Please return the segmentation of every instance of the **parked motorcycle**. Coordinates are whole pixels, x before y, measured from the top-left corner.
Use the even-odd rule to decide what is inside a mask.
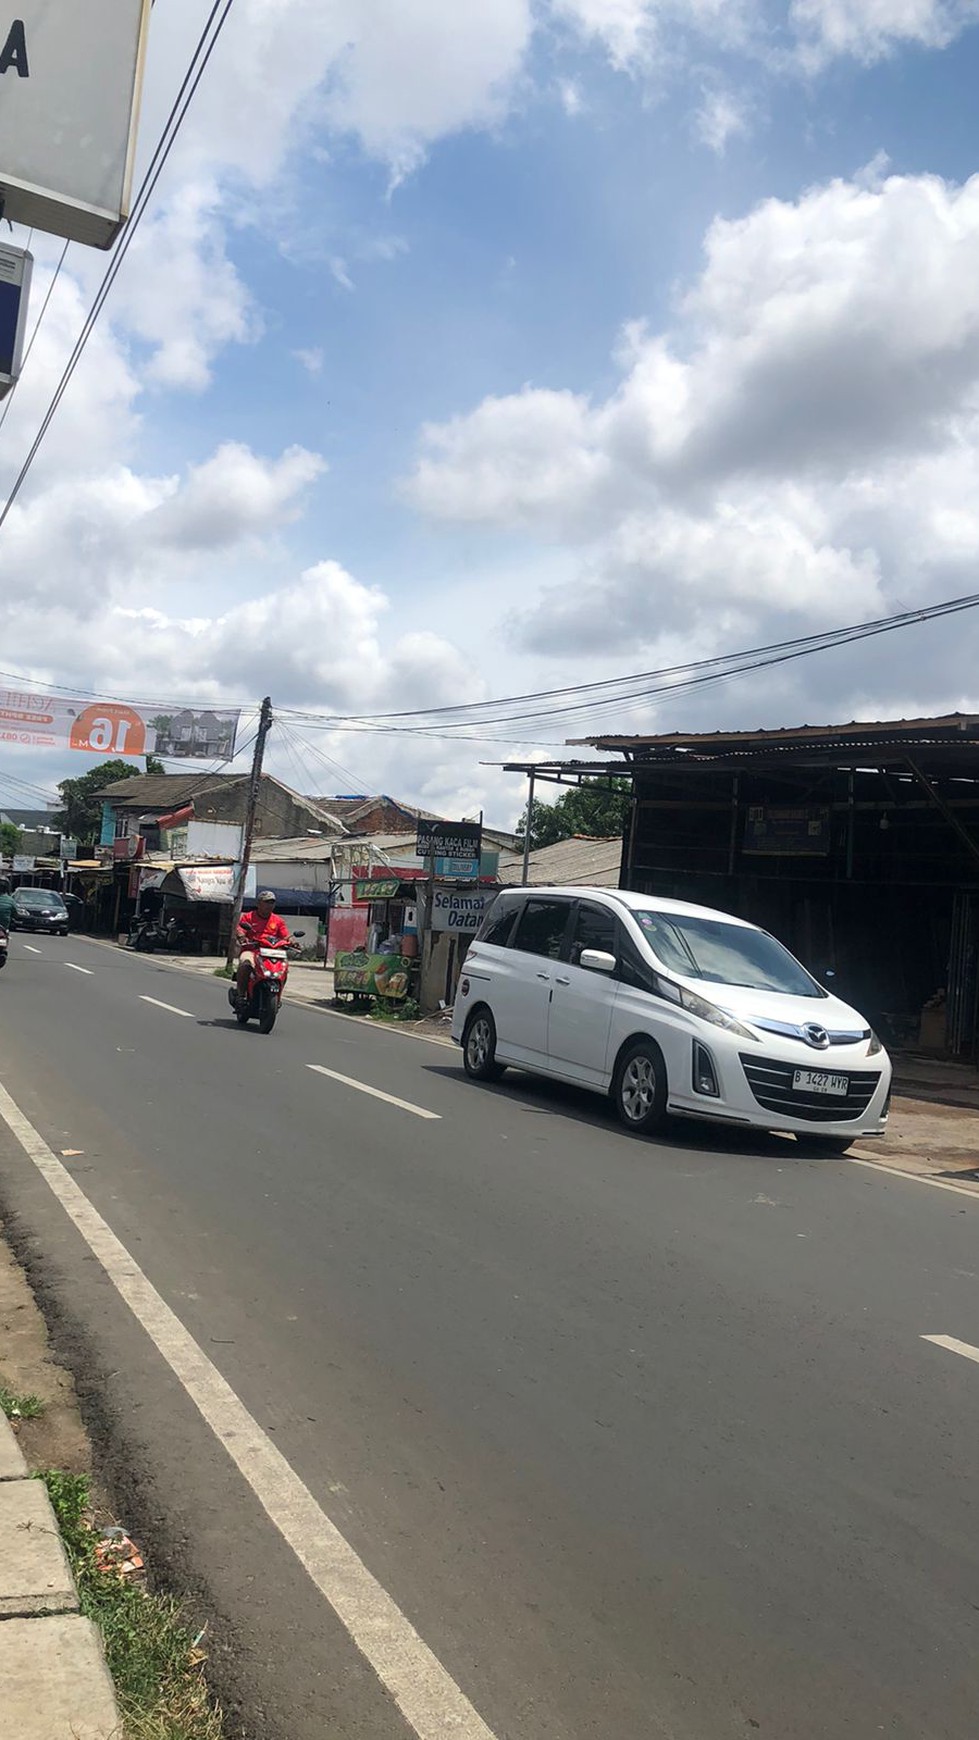
[[[141,952],[152,952],[155,948],[164,946],[167,940],[166,929],[156,917],[143,917],[135,921],[127,938],[127,946]]]
[[[199,933],[184,920],[174,915],[169,918],[165,927],[166,948],[171,952],[181,954],[201,953],[202,943]]]
[[[229,987],[228,998],[239,1026],[245,1026],[251,1018],[257,1018],[260,1032],[266,1034],[271,1032],[275,1024],[288,976],[288,947],[280,948],[261,948],[255,951],[254,962],[250,970],[247,989],[244,999],[240,1001],[236,986]],[[292,938],[295,942],[304,935],[304,931],[295,931]]]
[[[8,956],[9,939],[6,929],[0,927],[0,969],[6,964]]]

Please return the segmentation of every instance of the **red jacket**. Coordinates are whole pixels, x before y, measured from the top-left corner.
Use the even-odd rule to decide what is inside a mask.
[[[283,947],[287,945],[291,939],[289,930],[283,919],[273,912],[264,921],[256,910],[241,915],[238,928],[243,947],[247,949]]]

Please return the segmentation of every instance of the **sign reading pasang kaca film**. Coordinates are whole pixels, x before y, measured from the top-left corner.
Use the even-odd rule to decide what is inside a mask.
[[[0,187],[8,219],[100,248],[110,247],[128,215],[138,109],[151,0],[20,0],[0,16]]]
[[[482,830],[479,822],[448,822],[437,820],[419,820],[417,824],[416,853],[418,857],[435,859],[441,858],[479,861]]]

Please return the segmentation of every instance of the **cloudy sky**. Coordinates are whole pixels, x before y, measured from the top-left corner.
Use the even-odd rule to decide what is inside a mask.
[[[0,532],[0,668],[27,678],[145,700],[258,700],[323,714],[392,712],[582,683],[799,635],[979,590],[979,180],[976,151],[979,0],[396,0],[237,0],[154,201],[21,496]],[[700,692],[607,711],[592,727],[660,729],[797,723],[979,706],[975,623],[967,615]],[[561,720],[523,744],[290,728],[273,738],[272,770],[306,791],[387,790],[450,815],[480,807],[502,824],[522,805],[521,783],[483,764],[563,742]],[[72,246],[0,438],[0,490],[16,475],[101,276],[105,256]],[[204,0],[158,0],[153,15],[140,151],[148,160],[208,8]],[[0,757],[0,807],[63,776],[84,760],[26,752]],[[35,235],[34,308],[42,302],[61,244]]]

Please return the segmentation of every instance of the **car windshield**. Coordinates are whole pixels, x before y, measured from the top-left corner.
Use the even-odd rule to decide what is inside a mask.
[[[797,996],[822,997],[828,995],[776,939],[762,931],[711,918],[643,909],[632,913],[653,952],[664,966],[686,977]]]
[[[16,897],[18,902],[28,907],[60,907],[64,904],[58,892],[34,889],[28,890],[19,890]]]

